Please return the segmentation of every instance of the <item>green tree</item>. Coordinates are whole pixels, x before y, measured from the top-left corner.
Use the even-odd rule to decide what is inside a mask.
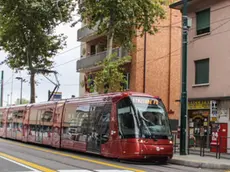
[[[165,17],[164,4],[168,4],[168,0],[84,0],[79,6],[78,14],[82,15],[81,16],[81,21],[85,23],[91,29],[95,27],[97,28],[97,34],[103,34],[107,36],[107,58],[100,64],[103,68],[103,69],[94,73],[95,77],[94,86],[91,86],[91,91],[95,89],[92,89],[92,87],[96,87],[96,91],[103,92],[119,91],[123,89],[119,84],[125,82],[123,75],[124,70],[122,67],[126,62],[131,60],[129,56],[123,59],[115,57],[112,53],[113,44],[119,45],[125,48],[129,51],[133,48],[133,38],[139,36],[143,36],[145,33],[154,34],[157,32],[157,28],[152,26]],[[105,91],[104,89],[105,84],[108,87]],[[92,82],[90,78],[87,82]],[[114,59],[119,60],[114,62]],[[82,84],[84,85],[84,81]]]
[[[22,98],[22,104],[28,104],[29,102],[29,100]],[[19,105],[20,103],[20,98],[17,98],[15,102],[16,105]]]
[[[107,53],[109,57],[112,53],[112,48],[114,42],[118,44],[127,48],[131,48],[133,44],[132,43],[132,38],[139,35],[143,36],[145,32],[150,34],[154,34],[157,30],[157,28],[152,26],[156,23],[161,19],[165,18],[165,12],[163,4],[166,4],[167,0],[84,0],[79,6],[78,14],[80,14],[83,22],[87,24],[90,29],[97,26],[98,34],[107,34]]]
[[[104,93],[122,91],[125,89],[125,85],[127,85],[127,81],[124,75],[125,70],[124,66],[128,61],[129,63],[131,59],[130,55],[122,58],[118,58],[116,54],[112,54],[112,55],[97,64],[98,65],[103,69],[100,70],[89,74],[93,76],[93,78],[88,78],[87,83],[91,93],[92,92],[96,91],[99,93]],[[84,86],[85,82],[82,82],[82,86]]]
[[[54,33],[57,26],[62,23],[68,22],[72,20],[71,14],[75,9],[75,1],[71,0],[60,1],[48,0],[39,1],[35,0],[0,0],[0,47],[8,53],[7,60],[7,64],[13,69],[17,71],[22,70],[27,70],[30,75],[30,82],[31,94],[30,101],[31,103],[35,102],[35,75],[42,71],[38,69],[48,69],[52,68],[53,64],[52,57],[57,54],[57,51],[65,46],[65,41],[66,37],[62,34],[58,35]]]

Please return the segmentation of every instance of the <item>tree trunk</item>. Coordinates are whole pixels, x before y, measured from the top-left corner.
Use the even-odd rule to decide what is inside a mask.
[[[113,29],[114,25],[114,15],[113,15],[114,13],[111,9],[110,11],[110,20],[108,24],[109,32],[108,30],[107,41],[107,55],[109,58],[112,54],[113,47],[114,31],[114,27]]]
[[[114,34],[111,28],[107,37],[107,56],[110,57],[112,55],[113,45]]]
[[[30,103],[35,103],[35,72],[33,71],[31,71],[30,80],[30,89],[31,93],[30,98]]]

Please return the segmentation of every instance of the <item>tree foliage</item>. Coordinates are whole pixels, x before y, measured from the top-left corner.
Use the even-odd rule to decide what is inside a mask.
[[[94,85],[99,92],[105,92],[118,91],[122,90],[120,83],[124,83],[125,81],[123,75],[122,66],[127,59],[118,58],[116,63],[114,56],[112,53],[113,44],[121,46],[130,51],[133,46],[133,38],[138,36],[142,36],[146,33],[153,34],[157,32],[157,28],[152,26],[160,20],[165,18],[164,4],[168,4],[168,0],[83,0],[79,7],[78,14],[80,14],[82,22],[84,23],[91,29],[97,27],[97,34],[103,34],[107,36],[107,57],[102,63],[102,70],[100,71],[94,72],[95,78]],[[104,90],[105,83],[107,86],[107,90]]]
[[[27,70],[31,76],[30,80],[31,88],[31,103],[35,102],[35,75],[39,73],[38,69],[48,69],[52,68],[53,62],[52,57],[56,54],[58,50],[63,48],[65,45],[65,40],[66,38],[63,34],[59,35],[55,34],[55,29],[60,23],[67,22],[71,21],[72,17],[71,16],[72,11],[75,9],[75,2],[72,0],[59,1],[49,0],[44,0],[40,1],[34,0],[0,0],[0,47],[8,53],[7,60],[7,64],[13,69],[17,71],[20,70]]]
[[[97,65],[101,67],[102,69],[98,71],[90,73],[89,75],[94,77],[87,79],[87,83],[81,82],[83,87],[86,83],[87,84],[91,92],[98,91],[96,92],[101,93],[116,92],[125,90],[125,85],[127,85],[127,80],[124,76],[125,70],[124,65],[132,60],[130,56],[126,56],[122,58],[120,58],[115,54],[110,55],[112,56],[105,58],[101,63],[100,61]]]
[[[83,22],[87,24],[90,29],[97,26],[98,34],[105,33],[108,37],[107,48],[108,52],[112,46],[110,41],[114,41],[118,44],[127,48],[130,48],[132,44],[132,38],[138,35],[142,36],[145,32],[153,34],[157,31],[157,28],[152,26],[155,24],[161,19],[165,18],[165,11],[163,6],[168,0],[84,0],[80,6],[78,12],[81,16]]]
[[[28,104],[29,102],[29,100],[22,98],[22,104]],[[20,103],[20,98],[17,98],[15,102],[16,105],[19,105]]]

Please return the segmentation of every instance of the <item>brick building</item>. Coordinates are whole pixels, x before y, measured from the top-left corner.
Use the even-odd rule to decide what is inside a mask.
[[[160,96],[163,100],[168,111],[170,111],[170,119],[178,119],[180,115],[180,103],[175,101],[180,99],[181,77],[181,13],[177,10],[166,8],[167,14],[167,18],[158,25],[159,32],[154,35],[146,35],[146,45],[145,88],[145,92],[154,95]],[[95,29],[90,30],[84,24],[78,31],[78,41],[82,41],[81,54],[81,59],[77,61],[77,72],[80,72],[80,80],[84,80],[84,75],[93,70],[96,70],[95,63],[106,57],[105,47],[106,49],[106,36],[95,34]],[[129,90],[140,92],[144,91],[144,79],[144,37],[138,37],[133,40],[136,45],[136,50],[130,54],[132,54],[132,62],[127,65],[127,75],[129,79]],[[126,53],[121,47],[114,47],[114,51],[118,52],[118,54],[122,56]],[[79,96],[85,94],[85,88],[80,88]]]

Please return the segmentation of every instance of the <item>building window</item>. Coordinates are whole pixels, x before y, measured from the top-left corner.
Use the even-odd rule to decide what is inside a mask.
[[[210,8],[208,9],[206,9],[202,11],[196,13],[196,25],[197,27],[196,26],[197,35],[203,34],[205,33],[209,33],[210,31]]]
[[[209,59],[205,59],[201,60],[195,61],[195,84],[205,84],[209,83]]]
[[[129,90],[130,88],[130,73],[126,73],[125,76],[126,82],[125,86],[125,90]]]

